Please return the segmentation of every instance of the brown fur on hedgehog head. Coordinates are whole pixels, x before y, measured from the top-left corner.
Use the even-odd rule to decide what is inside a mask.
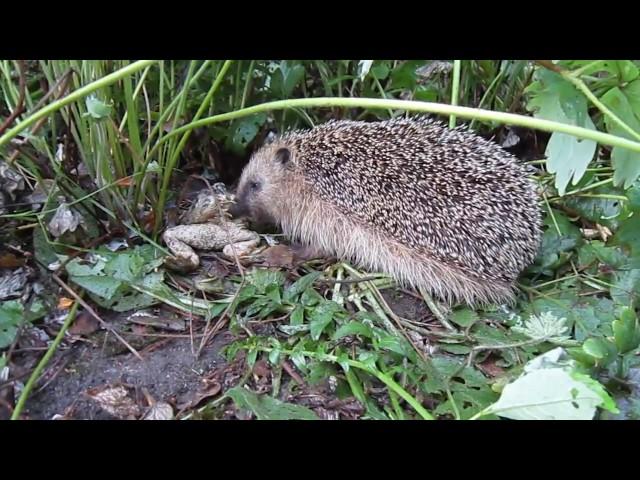
[[[262,147],[254,154],[242,173],[235,195],[235,203],[230,209],[230,213],[235,217],[243,216],[249,218],[255,224],[260,226],[277,225],[279,219],[282,215],[282,207],[288,203],[286,192],[290,192],[289,188],[295,188],[295,154],[290,145],[284,146],[279,141]]]

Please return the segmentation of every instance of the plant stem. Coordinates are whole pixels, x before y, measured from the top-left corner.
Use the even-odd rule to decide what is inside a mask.
[[[79,303],[76,301],[69,312],[65,321],[53,342],[32,373],[19,398],[10,420],[17,420],[25,405],[27,399],[36,382],[39,378],[44,368],[51,358],[58,347],[67,330],[76,316],[78,305]]]
[[[165,136],[152,149],[151,154],[166,140],[192,129],[220,122],[232,120],[261,112],[294,108],[327,107],[365,108],[376,109],[393,109],[449,115],[453,114],[463,118],[497,122],[544,131],[565,133],[576,137],[595,141],[602,144],[624,148],[640,153],[640,143],[621,137],[573,125],[515,114],[429,102],[367,98],[342,98],[320,97],[316,98],[292,99],[269,102],[238,110],[201,119],[176,129]]]
[[[461,60],[454,60],[453,73],[452,85],[452,89],[451,106],[458,106],[459,96],[460,76],[461,64]],[[452,114],[449,121],[449,128],[453,129],[456,125],[456,115]]]

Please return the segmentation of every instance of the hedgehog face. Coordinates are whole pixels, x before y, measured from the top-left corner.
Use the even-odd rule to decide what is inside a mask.
[[[276,145],[268,145],[257,151],[243,171],[237,188],[235,203],[229,210],[232,216],[237,217],[243,216],[248,217],[256,224],[277,224],[279,200],[282,192],[281,186],[286,179],[291,167],[291,152],[288,148],[280,147]]]

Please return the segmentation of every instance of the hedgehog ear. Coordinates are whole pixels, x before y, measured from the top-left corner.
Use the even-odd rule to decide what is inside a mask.
[[[283,147],[277,150],[274,157],[276,162],[280,163],[281,165],[286,166],[288,165],[291,159],[291,153],[289,149]]]

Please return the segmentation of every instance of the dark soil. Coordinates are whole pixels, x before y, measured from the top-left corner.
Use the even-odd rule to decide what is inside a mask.
[[[237,381],[246,368],[243,362],[233,365],[226,362],[221,353],[221,349],[235,338],[229,333],[222,332],[203,350],[199,360],[195,358],[190,339],[184,336],[176,338],[153,338],[144,345],[133,344],[145,361],[141,361],[111,336],[109,341],[104,341],[104,331],[99,331],[88,337],[93,343],[77,342],[60,349],[50,361],[42,378],[32,393],[23,412],[23,418],[38,419],[51,419],[55,416],[71,419],[116,419],[87,394],[93,390],[122,385],[127,387],[133,400],[144,410],[148,405],[147,397],[155,401],[169,403],[175,412],[188,411],[207,402],[205,392],[212,377],[221,377],[217,372],[234,367],[233,382],[221,382],[223,389],[209,400],[216,398]],[[324,385],[303,385],[296,395],[285,395],[283,400],[311,407],[323,418],[356,418],[362,411],[355,400],[340,400]],[[401,292],[388,290],[384,296],[390,307],[401,317],[417,320],[428,320],[430,313],[423,301]],[[197,339],[193,348],[197,351],[198,343]],[[260,362],[260,368],[270,368]],[[111,319],[117,325],[117,319]]]
[[[194,401],[204,387],[203,378],[211,371],[226,364],[219,351],[229,339],[221,335],[203,350],[199,360],[195,359],[189,338],[162,339],[154,341],[151,345],[139,351],[145,362],[142,362],[131,353],[108,354],[101,346],[73,345],[70,349],[58,353],[50,362],[49,376],[56,376],[43,390],[31,395],[24,410],[24,416],[33,419],[50,419],[56,414],[75,419],[114,419],[86,394],[89,389],[122,384],[127,386],[139,396],[145,389],[155,401],[167,402],[177,409]]]

